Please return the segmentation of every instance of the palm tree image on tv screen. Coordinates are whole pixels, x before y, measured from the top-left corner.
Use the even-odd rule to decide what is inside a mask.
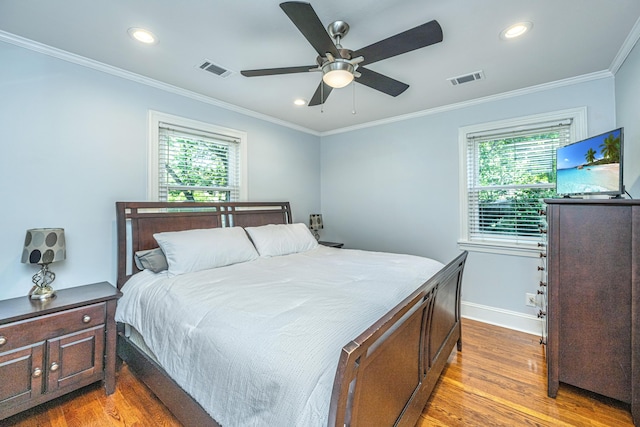
[[[604,193],[613,194],[620,191],[620,171],[621,149],[622,129],[618,129],[557,149],[557,194],[585,194]]]

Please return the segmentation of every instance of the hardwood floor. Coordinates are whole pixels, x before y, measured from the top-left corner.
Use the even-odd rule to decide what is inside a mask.
[[[448,426],[601,426],[614,427],[633,426],[628,405],[569,386],[562,383],[556,399],[547,397],[546,365],[543,346],[538,343],[540,337],[463,319],[463,347],[461,353],[453,352],[447,365],[416,427]]]
[[[556,400],[546,396],[546,367],[544,359],[544,348],[538,344],[539,337],[463,319],[463,351],[459,353],[454,351],[449,359],[449,364],[439,382],[416,427],[454,426],[600,426],[614,427],[634,426],[627,405],[562,384]],[[157,426],[176,427],[181,426],[159,401],[123,366],[118,373],[116,393],[107,397],[99,383],[0,422],[1,427],[64,427]]]
[[[116,389],[114,394],[106,396],[101,383],[94,384],[4,420],[0,420],[0,427],[111,427],[116,426],[125,427],[183,427],[156,397],[129,370],[127,366],[123,365],[117,374]]]

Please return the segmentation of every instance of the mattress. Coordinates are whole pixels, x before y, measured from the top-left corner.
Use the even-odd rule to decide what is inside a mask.
[[[222,426],[324,426],[327,422],[332,388],[341,348],[390,310],[444,266],[438,261],[414,256],[319,247],[302,253],[254,260],[239,264],[170,277],[165,272],[153,273],[146,270],[135,275],[124,285],[115,320],[132,325],[143,336],[145,345],[168,374],[204,408]]]

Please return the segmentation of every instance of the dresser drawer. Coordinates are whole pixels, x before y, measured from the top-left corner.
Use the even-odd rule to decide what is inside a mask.
[[[103,324],[106,313],[106,303],[99,303],[35,318],[0,326],[0,353],[18,348],[59,336]]]

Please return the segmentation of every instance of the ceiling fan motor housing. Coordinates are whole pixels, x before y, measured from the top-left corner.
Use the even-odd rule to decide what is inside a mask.
[[[336,59],[329,52],[323,56],[317,56],[316,61],[320,68],[328,62],[332,62]],[[347,60],[351,60],[352,58],[353,50],[341,48],[337,50],[340,54],[340,58]]]

